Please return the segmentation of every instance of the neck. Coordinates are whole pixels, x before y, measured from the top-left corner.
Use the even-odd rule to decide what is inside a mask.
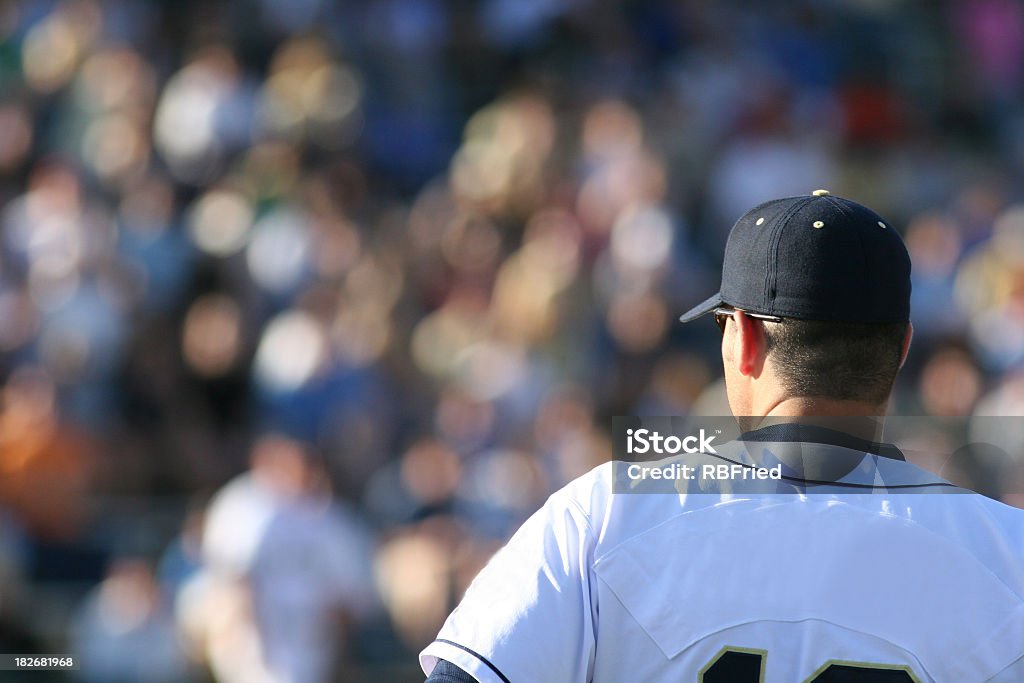
[[[873,417],[880,418],[886,414],[886,404],[876,405],[859,401],[844,400],[810,397],[792,397],[775,400],[766,410],[760,412],[766,417]]]
[[[857,401],[836,400],[810,397],[792,397],[781,399],[768,406],[767,410],[760,411],[761,417],[748,418],[750,423],[744,426],[746,431],[784,422],[798,422],[802,424],[814,425],[853,435],[866,440],[875,442],[882,441],[882,429],[887,405],[875,405]]]

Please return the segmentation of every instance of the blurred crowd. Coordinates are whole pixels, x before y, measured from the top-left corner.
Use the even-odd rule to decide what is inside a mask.
[[[714,322],[678,325],[676,316],[717,289],[724,238],[736,217],[761,200],[824,188],[870,205],[901,230],[912,254],[914,345],[892,408],[903,415],[966,416],[1024,415],[1024,6],[1014,0],[808,0],[769,4],[743,0],[434,0],[169,2],[165,0],[6,0],[0,11],[0,652],[75,652],[82,664],[74,679],[95,682],[225,681],[319,683],[343,669],[345,680],[418,680],[414,659],[483,562],[552,490],[609,458],[612,415],[726,415]],[[1020,473],[972,482],[993,496],[1024,505]]]

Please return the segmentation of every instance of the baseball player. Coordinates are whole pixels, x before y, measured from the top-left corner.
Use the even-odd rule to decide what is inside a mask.
[[[431,682],[600,683],[628,681],[730,683],[1024,682],[1024,512],[959,488],[906,462],[900,450],[875,438],[870,426],[885,414],[893,382],[910,346],[910,259],[901,238],[888,222],[863,205],[817,190],[812,195],[779,199],[759,205],[738,219],[727,241],[720,292],[682,316],[685,323],[712,312],[722,330],[722,357],[729,405],[744,432],[739,439],[676,458],[691,467],[718,461],[740,471],[774,471],[779,475],[744,488],[736,479],[702,480],[677,495],[623,494],[623,463],[604,464],[552,495],[482,570],[435,640],[419,656]]]

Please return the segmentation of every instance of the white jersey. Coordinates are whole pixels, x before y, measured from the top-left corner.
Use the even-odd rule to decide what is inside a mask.
[[[760,442],[724,444],[716,456],[694,455],[676,459],[689,464],[729,461],[748,465],[787,461],[787,479],[746,492],[621,493],[622,462],[603,465],[552,495],[478,575],[434,642],[419,655],[428,676],[439,658],[452,662],[483,683],[695,682],[773,683],[857,681],[864,683],[1024,681],[1024,512],[957,488],[902,460],[829,445]],[[825,471],[843,457],[851,464],[827,484],[807,485],[813,471]],[[798,463],[778,454],[796,445]]]

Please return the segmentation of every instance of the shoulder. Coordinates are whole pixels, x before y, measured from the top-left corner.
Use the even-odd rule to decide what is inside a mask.
[[[653,487],[636,487],[626,471],[632,463],[613,461],[598,466],[552,494],[545,505],[547,523],[564,515],[571,516],[580,534],[586,537],[594,558],[623,542],[679,515],[719,504],[728,496],[719,491],[694,490],[694,482],[662,481]],[[697,468],[705,460],[692,456],[682,456],[668,460]]]
[[[1014,507],[980,494],[971,492],[959,495],[944,496],[942,501],[946,509],[947,525],[957,530],[965,543],[973,545],[984,542],[991,544],[1000,545],[1005,541],[1007,550],[1012,550],[1024,564],[1024,510]]]
[[[549,504],[571,508],[588,519],[599,518],[611,503],[614,485],[614,477],[613,462],[606,462],[579,477],[553,493],[549,499]]]

